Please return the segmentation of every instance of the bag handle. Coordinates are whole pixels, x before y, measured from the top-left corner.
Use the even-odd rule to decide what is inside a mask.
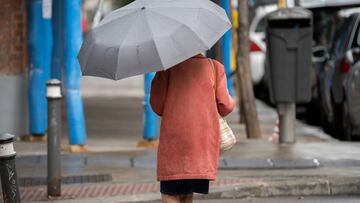
[[[214,78],[213,76],[214,80],[213,81],[214,85],[213,83],[214,92],[216,93],[216,89],[217,85],[216,82],[217,84],[216,79],[216,72],[213,61],[211,60],[213,59],[208,59],[208,60],[211,65],[212,70]]]

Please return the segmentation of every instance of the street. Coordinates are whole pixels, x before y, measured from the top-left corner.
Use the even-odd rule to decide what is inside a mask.
[[[254,198],[241,199],[227,200],[221,199],[217,200],[203,200],[193,201],[196,203],[196,202],[203,203],[201,202],[212,203],[358,203],[360,199],[360,197],[348,196],[333,197],[329,196],[331,197],[307,197],[303,198],[295,197],[289,197],[267,198],[262,199]]]

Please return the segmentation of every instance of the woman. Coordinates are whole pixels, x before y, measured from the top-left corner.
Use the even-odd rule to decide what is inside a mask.
[[[227,89],[226,78],[223,65],[216,61],[209,59],[199,54],[165,71],[158,72],[152,82],[150,103],[155,113],[162,117],[158,150],[157,171],[157,178],[160,183],[160,188],[162,195],[162,200],[164,203],[177,202],[192,202],[194,192],[205,194],[209,193],[209,181],[215,180],[217,175],[220,141],[219,119],[218,118],[219,114],[224,117],[230,113],[234,107],[234,101],[230,96]]]

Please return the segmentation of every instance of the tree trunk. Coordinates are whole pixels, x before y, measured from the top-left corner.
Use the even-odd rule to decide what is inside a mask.
[[[235,73],[234,73],[236,78],[235,79],[236,82],[235,87],[235,94],[237,99],[238,97],[239,115],[239,122],[240,124],[244,124],[245,122],[244,115],[244,111],[243,111],[241,98],[240,91],[240,81],[239,74],[236,74],[237,70],[239,67],[237,60],[235,63],[236,67],[235,68]],[[238,14],[237,16],[233,16],[233,12],[231,17],[231,19],[235,19],[233,21],[233,30],[232,28],[233,35],[233,39],[232,43],[233,49],[235,53],[235,59],[239,52],[238,40],[238,36],[239,32],[238,31],[239,27],[238,26],[238,22],[234,22],[237,21],[238,21]],[[231,0],[229,0],[231,6]]]
[[[251,139],[256,139],[261,138],[261,134],[259,121],[257,113],[252,83],[250,69],[250,60],[249,56],[250,52],[249,47],[249,10],[247,0],[238,0],[239,22],[239,27],[238,42],[239,50],[237,58],[239,67],[237,70],[238,77],[240,82],[240,88],[241,102],[242,104],[239,109],[243,108],[245,119],[247,137]]]

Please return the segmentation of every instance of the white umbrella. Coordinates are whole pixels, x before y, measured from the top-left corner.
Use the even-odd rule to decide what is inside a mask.
[[[112,12],[103,19],[98,26],[89,33],[84,41],[79,54],[79,60],[82,70],[83,75],[97,76],[117,80],[124,78],[155,71],[165,70],[197,54],[205,51],[211,48],[224,33],[231,28],[231,24],[224,10],[209,0],[138,0],[126,6]]]

